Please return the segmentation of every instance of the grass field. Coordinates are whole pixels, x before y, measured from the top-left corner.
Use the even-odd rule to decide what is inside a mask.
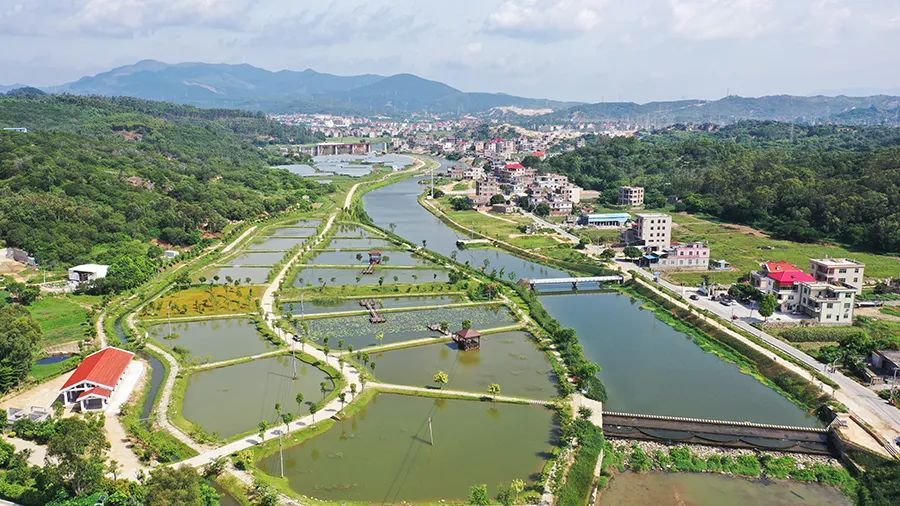
[[[443,197],[435,202],[441,210],[462,226],[472,229],[480,233],[502,240],[507,240],[511,234],[521,234],[519,226],[531,224],[531,220],[523,216],[517,215],[490,216],[474,211],[454,211],[450,204],[451,197]]]
[[[848,257],[866,264],[865,274],[866,278],[884,278],[897,275],[900,271],[900,258],[852,251],[838,245],[803,243],[773,239],[756,231],[736,225],[715,222],[684,213],[673,213],[674,226],[672,233],[673,241],[685,242],[695,240],[703,240],[709,242],[712,260],[724,259],[731,263],[735,271],[707,272],[713,282],[726,283],[734,282],[741,274],[758,269],[760,263],[772,260],[786,260],[804,269],[809,269],[809,258],[836,257]],[[701,281],[703,273],[672,273],[667,276],[678,284],[695,285]]]
[[[146,306],[140,316],[144,318],[153,318],[207,316],[256,312],[257,304],[264,287],[260,286],[232,286],[216,285],[214,286],[193,287],[169,294]]]
[[[83,297],[77,298],[69,296],[43,296],[27,308],[41,328],[43,333],[43,344],[54,344],[85,339],[88,335],[90,324],[88,310],[81,304],[91,302],[92,297]]]
[[[31,379],[38,383],[42,382],[47,379],[54,377],[73,369],[81,362],[81,355],[75,355],[67,359],[57,363],[39,365],[39,364],[32,364],[29,375]]]

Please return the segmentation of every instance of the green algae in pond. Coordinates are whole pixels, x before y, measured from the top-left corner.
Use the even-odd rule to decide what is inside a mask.
[[[306,267],[299,271],[294,283],[295,287],[326,286],[334,286],[351,285],[368,286],[377,285],[381,279],[383,285],[407,283],[448,282],[449,276],[447,271],[434,269],[392,269],[380,266],[371,274],[362,274],[363,266],[350,268]]]
[[[254,355],[275,349],[275,346],[262,338],[251,320],[231,318],[229,319],[211,319],[207,320],[158,324],[149,327],[148,332],[162,346],[171,350],[175,345],[189,350],[191,359],[196,359],[202,362],[216,362]]]
[[[308,403],[320,401],[324,396],[320,386],[323,381],[329,388],[333,388],[333,382],[324,371],[308,363],[297,360],[297,380],[293,379],[293,364],[290,355],[255,360],[226,367],[196,372],[189,377],[182,410],[184,417],[207,431],[226,438],[255,429],[261,420],[268,420],[271,424],[276,421],[275,404],[279,402],[285,411],[297,415],[300,409],[297,405],[295,399],[297,393],[302,393],[305,400],[302,416],[307,416]]]
[[[396,308],[437,305],[441,305],[460,302],[462,298],[458,296],[414,296],[409,297],[371,297],[382,308]],[[365,309],[358,304],[360,299],[332,300],[313,300],[305,300],[302,306],[302,313],[307,315],[345,311],[357,311]],[[297,315],[301,314],[301,301],[295,301],[282,304],[281,308],[282,312]]]
[[[485,393],[489,385],[495,383],[501,385],[501,394],[505,395],[547,400],[558,394],[556,379],[549,362],[544,353],[539,351],[526,332],[506,332],[484,336],[481,340],[480,349],[463,351],[458,349],[454,343],[441,343],[373,354],[372,358],[377,362],[376,378],[382,382],[420,386],[432,386],[432,376],[438,369],[449,373],[448,389]]]
[[[354,417],[338,422],[327,432],[284,451],[285,475],[291,488],[301,494],[332,501],[361,501],[377,503],[416,502],[466,499],[470,486],[486,482],[493,491],[499,483],[507,483],[516,478],[532,482],[536,479],[556,437],[556,428],[551,411],[543,407],[526,405],[508,405],[471,401],[437,399],[379,394]],[[279,469],[279,456],[277,452],[258,463],[265,472],[277,477]],[[428,419],[432,420],[433,446],[428,428]]]

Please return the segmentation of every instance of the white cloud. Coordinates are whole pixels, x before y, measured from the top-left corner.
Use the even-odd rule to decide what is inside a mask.
[[[595,29],[601,22],[601,9],[608,0],[506,0],[488,18],[484,28],[489,32],[520,38],[560,39],[577,35]]]
[[[772,16],[773,0],[669,0],[673,19],[672,30],[676,35],[694,40],[737,39],[752,38],[771,28],[776,18]]]
[[[0,29],[12,33],[24,35],[44,35],[85,34],[114,37],[130,37],[149,34],[168,27],[179,26],[237,29],[243,25],[253,0],[76,0],[64,2],[57,0],[30,0],[14,4],[9,8],[0,11]]]

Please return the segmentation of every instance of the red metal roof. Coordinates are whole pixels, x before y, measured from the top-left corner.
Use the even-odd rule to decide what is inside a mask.
[[[91,396],[96,396],[103,397],[108,399],[112,395],[112,391],[104,388],[96,387],[89,390],[82,392],[75,401],[79,401],[85,398]]]
[[[525,168],[521,163],[517,162],[512,162],[514,163],[507,163],[505,167],[507,168],[505,169],[516,169],[516,170]]]
[[[457,332],[457,335],[461,338],[470,338],[479,337],[482,335],[478,331],[472,328],[464,329]]]
[[[770,272],[767,276],[774,280],[780,285],[785,286],[792,286],[799,282],[804,282],[815,281],[815,278],[811,275],[805,272],[799,271],[780,271],[776,272]]]
[[[134,356],[134,353],[112,347],[108,347],[86,357],[61,388],[64,390],[74,385],[87,381],[94,384],[115,387],[122,375]]]
[[[764,264],[768,273],[781,272],[802,272],[802,270],[796,266],[788,262],[784,261],[778,261],[774,262],[768,262]]]

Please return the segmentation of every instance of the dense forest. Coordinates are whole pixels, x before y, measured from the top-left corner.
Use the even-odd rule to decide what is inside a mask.
[[[50,266],[94,261],[105,252],[138,241],[158,240],[172,245],[190,245],[198,242],[204,233],[218,233],[230,221],[247,219],[301,204],[305,206],[332,189],[269,166],[271,155],[258,147],[267,142],[302,142],[314,139],[304,128],[279,125],[262,115],[239,111],[209,110],[137,99],[33,95],[0,97],[0,126],[27,128],[27,133],[0,131],[0,242],[25,249],[35,255],[41,264]]]
[[[646,206],[657,208],[674,201],[676,209],[709,214],[725,220],[759,227],[781,238],[807,242],[829,240],[876,252],[900,252],[900,129],[881,127],[802,126],[782,123],[745,121],[719,129],[697,132],[682,125],[629,138],[600,138],[586,146],[546,160],[539,168],[568,175],[579,185],[602,192],[602,199],[609,203],[616,203],[618,187],[623,184],[643,185],[646,189]]]

